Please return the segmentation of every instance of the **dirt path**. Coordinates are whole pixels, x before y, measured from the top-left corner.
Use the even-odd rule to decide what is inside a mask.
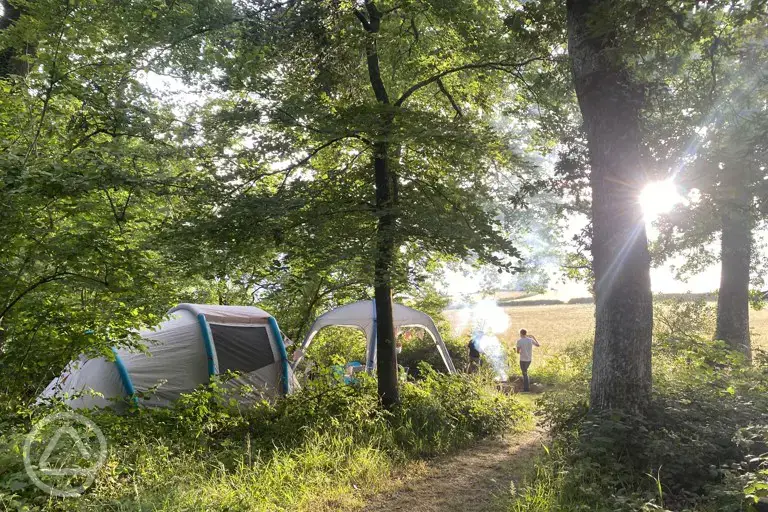
[[[541,452],[541,442],[545,433],[541,429],[520,434],[509,435],[505,439],[485,440],[464,451],[431,462],[424,476],[404,483],[398,490],[376,497],[364,510],[368,512],[395,511],[419,512],[458,511],[476,512],[497,510],[501,497],[509,495],[512,481],[519,488],[520,481],[532,469],[535,456]]]

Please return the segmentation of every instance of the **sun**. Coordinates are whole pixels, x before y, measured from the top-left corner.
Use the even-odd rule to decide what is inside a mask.
[[[645,186],[640,195],[639,200],[646,221],[651,222],[657,219],[659,216],[672,210],[675,205],[684,201],[684,198],[679,194],[675,185],[671,180],[663,180],[649,183]]]

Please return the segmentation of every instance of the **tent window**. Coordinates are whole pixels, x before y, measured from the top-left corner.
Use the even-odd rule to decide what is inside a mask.
[[[224,373],[229,370],[239,372],[248,373],[270,365],[275,362],[272,347],[268,335],[266,327],[240,326],[228,326],[209,323],[211,330],[219,365],[219,372]]]

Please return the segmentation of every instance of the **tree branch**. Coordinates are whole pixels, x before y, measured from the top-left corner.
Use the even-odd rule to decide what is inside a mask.
[[[446,76],[467,70],[486,69],[493,69],[509,73],[513,73],[518,68],[523,67],[533,62],[548,59],[544,57],[533,57],[517,63],[494,62],[473,63],[451,68],[418,82],[406,90],[394,104],[397,107],[401,106],[414,93]]]
[[[682,14],[677,12],[667,5],[663,5],[661,9],[666,12],[675,23],[676,26],[681,30],[696,37],[700,36],[701,28],[693,29],[685,25],[685,16]]]
[[[463,117],[463,114],[459,106],[456,102],[453,97],[450,93],[446,88],[441,78],[436,81],[441,92],[447,97],[456,113],[456,117]]]
[[[355,16],[359,19],[364,28],[368,33],[372,32],[371,28],[371,24],[362,12],[358,10],[354,11]]]
[[[332,139],[311,150],[306,157],[295,163],[280,171],[285,173],[285,177],[278,190],[282,192],[288,180],[291,173],[297,168],[306,164],[307,163],[322,150],[329,147],[342,140],[349,138],[346,136],[336,138]]]
[[[51,275],[44,277],[33,283],[25,289],[9,302],[0,313],[0,319],[4,318],[8,313],[22,298],[42,285],[52,282],[64,279],[68,277],[75,277],[108,286],[108,283],[94,278],[67,271],[57,272]]]

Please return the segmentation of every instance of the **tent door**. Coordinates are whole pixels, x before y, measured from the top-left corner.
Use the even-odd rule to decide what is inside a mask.
[[[231,371],[250,373],[275,363],[275,356],[266,326],[255,326],[229,325],[209,323],[218,360],[219,373],[225,373]]]

